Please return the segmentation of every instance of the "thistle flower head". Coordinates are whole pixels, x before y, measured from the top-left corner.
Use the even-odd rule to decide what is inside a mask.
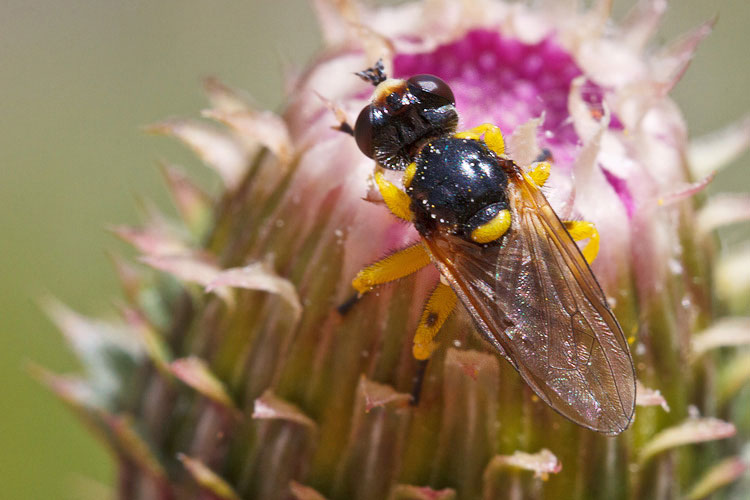
[[[697,484],[694,478],[719,457],[738,454],[739,438],[707,448],[691,444],[734,436],[737,427],[729,423],[737,387],[750,376],[737,368],[744,359],[729,357],[728,372],[717,378],[713,347],[748,342],[747,324],[714,322],[710,264],[715,252],[706,233],[728,218],[724,201],[703,216],[704,233],[695,232],[695,194],[708,183],[705,158],[730,157],[747,138],[747,128],[730,127],[721,137],[689,145],[685,123],[668,92],[684,72],[699,41],[710,31],[708,22],[666,48],[646,48],[665,6],[660,0],[642,0],[621,25],[610,21],[607,0],[583,11],[563,2],[539,2],[537,6],[490,1],[451,2],[427,1],[371,10],[353,2],[315,2],[328,48],[313,63],[289,81],[289,101],[281,116],[255,108],[231,89],[213,80],[206,84],[212,107],[204,114],[227,129],[191,120],[172,120],[153,126],[153,131],[178,137],[221,175],[225,189],[211,206],[206,195],[171,166],[164,170],[186,225],[179,229],[154,215],[144,229],[118,228],[116,232],[142,252],[141,262],[170,276],[166,282],[148,283],[120,264],[130,302],[124,315],[141,348],[128,350],[116,384],[88,386],[116,393],[94,397],[71,380],[42,377],[81,411],[115,448],[121,467],[121,498],[175,498],[201,491],[219,498],[409,498],[676,497],[695,484],[696,492],[712,491],[742,474],[740,458],[721,463]],[[371,96],[372,86],[353,75],[382,58],[389,77],[433,73],[451,84],[464,129],[486,122],[498,124],[506,135],[509,156],[525,167],[546,150],[554,160],[546,195],[560,218],[592,220],[601,234],[601,248],[593,269],[632,347],[639,384],[635,424],[616,440],[582,429],[553,412],[526,387],[511,366],[477,336],[464,313],[451,318],[441,332],[441,345],[429,363],[421,404],[409,406],[415,364],[410,342],[428,290],[439,277],[433,268],[380,290],[342,317],[335,308],[351,294],[351,280],[362,266],[416,239],[413,227],[393,220],[371,182],[372,165],[349,136],[333,129],[341,120],[352,122]]]

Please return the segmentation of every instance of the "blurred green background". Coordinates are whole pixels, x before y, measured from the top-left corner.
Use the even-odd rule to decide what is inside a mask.
[[[52,294],[85,314],[110,314],[119,292],[106,252],[127,250],[104,229],[108,224],[138,223],[138,198],[154,199],[159,206],[172,210],[155,161],[163,158],[184,165],[209,186],[217,182],[193,157],[171,141],[143,134],[142,126],[173,115],[197,116],[205,104],[199,79],[211,74],[236,87],[246,89],[264,107],[278,109],[283,99],[281,73],[283,63],[304,63],[321,45],[310,5],[302,0],[228,2],[210,1],[3,0],[0,4],[0,272],[0,402],[0,497],[11,499],[70,499],[97,496],[98,484],[110,484],[115,476],[106,452],[56,399],[31,379],[25,368],[29,360],[65,373],[76,366],[55,329],[39,310],[38,299]],[[664,42],[717,13],[720,19],[711,37],[703,43],[690,69],[673,94],[684,110],[693,136],[708,132],[750,112],[750,3],[745,0],[721,1],[674,1],[658,39]],[[712,189],[726,191],[748,190],[750,158],[747,154],[717,178]],[[615,0],[615,14],[623,14],[633,1]],[[745,230],[730,236],[735,242],[749,234]]]

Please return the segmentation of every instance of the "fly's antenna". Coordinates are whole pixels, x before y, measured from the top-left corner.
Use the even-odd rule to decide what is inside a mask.
[[[387,76],[384,70],[383,60],[379,59],[374,66],[365,70],[354,73],[359,77],[375,86],[387,79]]]

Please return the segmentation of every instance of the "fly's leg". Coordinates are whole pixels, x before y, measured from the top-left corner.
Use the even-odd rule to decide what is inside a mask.
[[[550,175],[551,169],[551,164],[545,161],[542,161],[532,164],[531,169],[526,175],[539,187],[543,187]]]
[[[599,251],[600,237],[598,231],[593,223],[586,221],[565,221],[564,224],[571,237],[576,241],[580,241],[588,238],[590,240],[581,251],[588,264],[591,264],[595,259]]]
[[[360,293],[356,292],[351,295],[351,296],[338,306],[337,305],[337,310],[339,314],[343,316],[347,314],[352,307],[358,302],[360,298]]]
[[[412,353],[419,363],[413,380],[412,395],[412,405],[418,404],[428,360],[435,348],[434,338],[456,305],[457,297],[449,286],[440,282],[432,293],[427,302],[414,337]],[[344,315],[361,296],[378,285],[390,282],[412,274],[431,263],[430,255],[420,242],[399,251],[367,267],[359,272],[352,282],[357,294],[338,307],[339,311]],[[411,200],[405,192],[387,180],[381,172],[376,172],[374,176],[375,181],[386,205],[393,214],[405,221],[412,221]],[[412,163],[407,167],[404,177],[404,185],[408,187],[416,171],[416,164]],[[496,231],[497,221],[490,225]]]
[[[416,272],[431,263],[429,255],[424,247],[421,243],[417,243],[401,250],[361,270],[352,281],[352,285],[358,293],[361,296],[378,285],[390,282],[407,276]]]
[[[589,265],[595,260],[599,250],[600,238],[598,231],[593,223],[586,221],[565,221],[564,224],[568,232],[575,241],[590,239],[581,252]],[[531,169],[526,175],[539,187],[543,186],[549,177],[551,168],[550,162],[545,161],[541,161],[534,164]]]
[[[400,279],[416,272],[430,263],[429,254],[421,243],[417,243],[396,252],[380,260],[361,270],[355,277],[351,284],[357,292],[337,308],[340,314],[345,315],[362,296],[376,286]]]
[[[428,300],[424,309],[413,340],[413,347],[412,352],[415,359],[419,362],[412,390],[412,404],[416,406],[419,402],[427,362],[437,346],[434,340],[441,327],[455,308],[457,301],[457,296],[450,287],[440,282],[433,291]]]
[[[429,360],[421,360],[417,362],[417,367],[412,380],[413,381],[411,395],[411,400],[410,404],[413,406],[418,406],[421,396],[424,378]]]
[[[352,126],[344,119],[344,120],[340,122],[338,126],[334,126],[333,129],[336,130],[343,132],[349,135],[354,136],[354,130]]]
[[[386,205],[392,213],[401,219],[408,222],[413,221],[413,214],[410,207],[412,201],[405,192],[386,179],[382,172],[375,172],[374,177],[375,181]]]
[[[486,123],[465,131],[454,134],[454,138],[479,140],[483,135],[485,144],[495,153],[499,156],[504,155],[505,149],[505,145],[503,136],[499,127],[488,123]]]
[[[348,122],[346,114],[342,108],[332,101],[319,94],[318,96],[334,115],[339,124],[330,128],[340,131],[352,136],[354,136],[354,129]]]
[[[360,271],[353,281],[353,286],[358,292],[337,307],[340,314],[345,315],[364,293],[376,285],[392,281],[413,273],[430,263],[429,255],[421,244],[416,244],[400,251]],[[411,201],[406,193],[385,178],[382,172],[376,172],[373,177],[386,205],[393,214],[405,221],[411,221],[413,217],[410,207]],[[412,164],[408,170],[412,172],[412,177],[416,165]]]
[[[450,286],[446,285],[441,282],[436,287],[429,298],[423,312],[413,340],[413,356],[420,361],[428,359],[436,348],[435,337],[442,326],[456,306],[457,300],[457,296]]]

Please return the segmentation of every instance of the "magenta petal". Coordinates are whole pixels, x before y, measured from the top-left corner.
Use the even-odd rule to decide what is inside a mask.
[[[602,171],[607,181],[612,187],[625,208],[628,218],[632,218],[635,208],[635,202],[626,180],[616,176],[605,168],[601,168]]]

